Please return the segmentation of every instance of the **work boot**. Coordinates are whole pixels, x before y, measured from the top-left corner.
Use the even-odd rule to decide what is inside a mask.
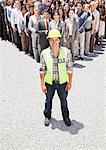
[[[67,126],[71,126],[71,120],[68,118],[67,117],[64,121],[66,125]]]
[[[50,122],[50,118],[49,120],[46,116],[45,119],[44,123],[46,125],[44,126],[49,126]]]

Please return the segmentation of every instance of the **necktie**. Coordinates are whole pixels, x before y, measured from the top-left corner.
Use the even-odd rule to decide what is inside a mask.
[[[47,18],[46,21],[46,25],[45,23],[46,30],[49,30],[49,26]]]

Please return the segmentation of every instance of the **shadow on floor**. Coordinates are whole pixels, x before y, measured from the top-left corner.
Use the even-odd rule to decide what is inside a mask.
[[[92,52],[95,54],[105,54],[103,52],[97,51]]]
[[[82,61],[92,61],[93,59],[88,57],[84,57],[84,60]]]
[[[93,58],[98,57],[98,54],[94,53],[90,53],[90,55],[89,53],[87,57],[89,58],[92,57]]]
[[[75,63],[74,63],[73,67],[78,68],[84,68],[85,66],[81,64]]]
[[[71,123],[72,121],[72,125],[69,127],[66,126],[63,120],[59,120],[59,121],[54,118],[52,118],[51,121],[51,129],[54,129],[52,130],[58,129],[64,132],[70,132],[68,133],[75,135],[73,134],[78,134],[79,130],[84,128],[84,125],[82,123],[75,121],[77,120],[72,120]]]

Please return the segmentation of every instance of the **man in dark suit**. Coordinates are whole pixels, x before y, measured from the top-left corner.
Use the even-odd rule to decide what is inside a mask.
[[[2,40],[6,40],[7,38],[7,33],[5,21],[5,16],[4,9],[4,5],[2,4],[3,2],[1,0],[0,5],[0,36]]]
[[[43,11],[43,18],[42,19],[38,21],[38,27],[39,41],[40,51],[42,51],[42,50],[47,48],[48,46],[49,48],[49,43],[47,37],[49,29],[49,17],[50,19],[48,9],[47,9]]]

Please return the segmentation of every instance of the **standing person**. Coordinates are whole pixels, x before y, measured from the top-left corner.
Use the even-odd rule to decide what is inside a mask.
[[[19,48],[19,50],[22,50],[21,40],[21,36],[20,38],[18,30],[17,28],[17,24],[18,16],[21,12],[21,5],[20,1],[16,0],[14,4],[14,7],[16,8],[12,9],[11,16],[11,24],[13,31],[14,39],[15,45],[16,43],[17,48]]]
[[[94,19],[90,13],[89,10],[90,5],[89,4],[85,4],[84,6],[84,10],[87,14],[87,19],[85,25],[85,50],[84,54],[87,56],[89,54],[89,50],[90,46],[89,48],[90,44],[90,40],[93,26],[93,21]]]
[[[9,37],[11,42],[13,43],[14,42],[13,35],[13,31],[11,25],[11,14],[13,7],[14,3],[12,1],[11,3],[7,8],[7,18],[8,22],[9,34],[10,34]]]
[[[21,10],[22,11],[18,16],[17,25],[19,34],[21,38],[22,50],[23,52],[24,50],[25,54],[28,54],[28,38],[25,31],[26,31],[25,22],[25,14],[27,10],[26,5],[22,5]]]
[[[102,45],[103,38],[105,34],[105,20],[106,22],[105,13],[105,6],[102,0],[99,0],[98,11],[99,9],[100,15],[100,22],[98,35],[100,39],[100,45]]]
[[[50,21],[48,9],[45,9],[43,12],[43,18],[42,19],[38,21],[38,30],[39,40],[40,52],[44,49],[48,47],[49,47],[49,42],[47,38],[47,37],[49,30],[49,21]]]
[[[79,29],[78,42],[79,52],[78,50],[79,55],[79,57],[82,61],[84,58],[84,52],[85,38],[85,23],[87,18],[87,14],[84,12],[83,8],[83,4],[82,3],[78,3],[77,6],[77,14],[79,21]]]
[[[99,23],[100,16],[99,11],[96,10],[96,2],[95,1],[91,1],[90,4],[90,6],[91,10],[90,10],[92,15],[94,16],[94,29],[91,36],[90,43],[90,51],[92,54],[94,46],[95,42],[95,38],[99,28],[99,25],[100,21]]]
[[[79,26],[77,19],[75,17],[75,10],[74,9],[70,9],[69,14],[69,18],[65,20],[65,41],[67,47],[69,47],[67,48],[71,50],[73,62],[74,62],[74,58],[75,54],[74,55],[75,51],[74,53],[75,50],[75,46],[74,48],[75,44],[75,40],[78,40],[78,34],[79,30],[78,32],[79,27],[78,24]]]
[[[40,8],[36,7],[34,9],[34,15],[30,16],[29,21],[28,27],[31,32],[32,42],[32,46],[34,57],[34,58],[37,62],[39,57],[38,46],[38,20],[42,19],[41,18],[39,11],[39,9]]]
[[[0,2],[0,35],[2,39],[2,40],[6,40],[7,38],[7,31],[5,17],[5,11],[6,1],[2,2],[1,0]]]
[[[65,3],[63,7],[64,16],[64,20],[65,19],[69,18],[69,11],[70,7],[69,9],[69,3]]]
[[[4,18],[4,14],[3,3],[4,2],[0,1],[0,36],[3,41],[4,39],[3,30]]]
[[[31,32],[28,28],[29,20],[30,16],[34,15],[34,6],[32,3],[29,7],[29,11],[25,14],[25,22],[26,30],[26,34],[28,38],[29,48],[29,53],[32,58],[34,58],[34,56],[32,48],[32,43]]]
[[[47,126],[50,124],[52,107],[52,100],[56,90],[60,99],[61,104],[62,116],[64,121],[67,126],[71,126],[71,122],[69,118],[69,112],[67,102],[68,91],[71,89],[72,83],[72,59],[70,50],[69,50],[65,47],[61,47],[59,43],[60,43],[60,40],[61,36],[60,31],[56,29],[53,29],[49,31],[48,36],[50,47],[42,51],[41,56],[41,66],[40,71],[41,87],[46,96],[45,108],[44,112],[45,120],[45,126]]]
[[[58,29],[60,32],[62,36],[61,40],[61,44],[64,45],[64,38],[62,37],[64,37],[65,23],[61,20],[60,19],[59,11],[57,10],[55,10],[53,14],[53,20],[50,21],[49,26],[49,30],[54,29]]]

